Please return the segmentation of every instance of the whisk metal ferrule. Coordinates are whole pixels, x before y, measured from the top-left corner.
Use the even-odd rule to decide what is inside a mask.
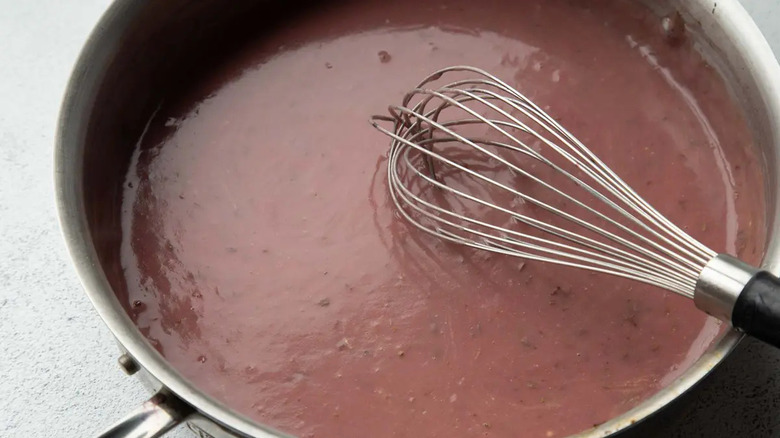
[[[723,321],[731,322],[734,307],[741,293],[759,270],[727,254],[719,254],[707,263],[701,273],[697,282],[693,297],[695,305],[701,310]]]
[[[698,308],[717,318],[731,323],[733,327],[751,336],[780,348],[780,279],[768,272],[757,269],[729,255],[719,254],[710,261],[701,272],[694,294],[694,302]]]

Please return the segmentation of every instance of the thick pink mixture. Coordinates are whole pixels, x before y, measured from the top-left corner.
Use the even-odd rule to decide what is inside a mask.
[[[199,85],[164,103],[151,120],[130,168],[125,194],[123,260],[129,293],[128,311],[152,343],[187,377],[238,411],[281,430],[306,437],[558,437],[590,427],[632,407],[680,373],[716,336],[720,328],[683,299],[647,286],[559,267],[494,256],[442,243],[414,231],[395,215],[387,193],[384,153],[389,141],[369,127],[368,116],[382,112],[431,71],[452,64],[477,65],[508,81],[555,115],[653,204],[711,247],[757,261],[763,236],[763,196],[753,154],[748,131],[719,78],[687,44],[674,47],[663,40],[658,19],[632,5],[613,1],[510,0],[382,1],[336,2],[286,23],[245,48],[227,65],[209,66]]]

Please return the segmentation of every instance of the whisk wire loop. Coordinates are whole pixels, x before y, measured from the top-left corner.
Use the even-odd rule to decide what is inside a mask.
[[[596,211],[587,205],[497,155],[442,125],[437,123],[431,118],[418,114],[419,118],[450,135],[454,135],[459,140],[468,144],[483,153],[507,166],[512,170],[532,179],[539,184],[581,207],[621,228],[628,233],[640,239],[682,262],[694,267],[695,265],[671,249],[666,248],[650,240],[606,216]],[[602,194],[534,151],[521,141],[506,131],[494,120],[486,118],[482,118],[483,123],[487,124],[508,138],[513,142],[521,145],[536,158],[559,172],[626,217],[672,246],[679,251],[687,251],[643,223]],[[526,124],[520,121],[493,104],[475,95],[469,90],[457,90],[493,109],[508,118],[522,131],[530,134],[546,143],[549,147],[586,173],[590,171],[583,163],[570,155],[567,151],[540,135]],[[612,239],[616,239],[638,251],[645,251],[642,247],[603,230],[563,211],[557,210],[557,214],[581,226],[605,235]],[[473,115],[479,117],[475,111],[456,100],[439,91],[421,90],[419,92],[438,97],[444,101],[458,106]],[[532,199],[522,194],[504,186],[502,187],[527,200]],[[469,171],[474,176],[489,182],[494,183],[483,176]],[[409,110],[405,108],[395,107],[394,110],[409,114]],[[590,174],[592,178],[604,185],[603,181],[596,175]],[[550,206],[538,203],[546,209],[551,209]],[[428,149],[420,151],[428,155]],[[453,91],[445,87],[444,92]],[[539,123],[533,116],[528,115]]]
[[[675,225],[643,199],[592,152],[543,110],[519,92],[492,75],[474,67],[458,66],[443,69],[431,75],[405,96],[401,106],[390,106],[390,116],[375,116],[372,125],[392,139],[388,160],[388,182],[392,200],[403,217],[417,228],[451,242],[497,253],[607,273],[659,286],[692,298],[699,273],[716,254]],[[459,79],[436,88],[432,85],[447,73],[475,73],[477,78]],[[501,181],[498,171],[523,180],[525,184]],[[523,211],[511,203],[532,206],[539,214]],[[540,175],[536,165],[528,163],[538,163],[547,173]],[[487,134],[476,136],[472,132],[486,129]],[[392,122],[392,129],[385,128],[380,122]],[[502,205],[501,197],[511,200],[510,205]],[[458,183],[474,187],[459,188]]]
[[[578,247],[516,231],[506,229],[456,213],[431,203],[414,194],[407,186],[391,184],[391,194],[395,203],[408,207],[420,214],[443,225],[478,236],[483,240],[479,242],[450,232],[439,226],[433,228],[422,224],[403,209],[398,209],[404,217],[420,229],[451,241],[481,249],[542,261],[559,263],[574,267],[587,268],[600,272],[623,276],[631,279],[656,282],[671,290],[684,291],[693,287],[688,276],[673,271],[651,260],[641,258],[631,253],[570,231],[493,205],[473,196],[445,185],[423,173],[418,173],[419,177],[437,188],[453,193],[463,198],[498,209],[522,222],[551,234],[579,244],[584,248]],[[462,224],[465,222],[502,233],[502,235],[490,234]],[[416,170],[408,157],[409,150],[405,150],[403,155],[407,167]],[[522,247],[551,255],[544,256],[522,251]],[[433,212],[462,221],[459,225]],[[575,260],[576,262],[553,259],[549,256],[554,256]],[[593,268],[583,263],[604,265],[597,268]],[[395,162],[399,155],[393,155],[391,159]],[[665,277],[657,273],[667,271]],[[585,248],[594,249],[598,251],[589,251]],[[514,234],[515,238],[505,236]],[[560,210],[550,207],[555,212]],[[442,162],[450,162],[444,158]],[[398,139],[403,142],[408,140]]]

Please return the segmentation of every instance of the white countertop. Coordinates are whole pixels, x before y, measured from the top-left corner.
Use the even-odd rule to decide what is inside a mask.
[[[59,1],[55,0],[0,0],[0,168],[0,355],[0,437],[79,437],[92,436],[142,402],[148,396],[135,379],[125,376],[116,365],[118,354],[112,337],[83,293],[67,255],[58,227],[54,204],[52,163],[55,123],[67,79],[77,55],[89,32],[110,2],[106,0]],[[780,54],[780,3],[776,0],[743,0],[774,48]],[[181,428],[166,436],[177,437],[191,436]],[[780,425],[774,424],[774,432],[780,437]]]

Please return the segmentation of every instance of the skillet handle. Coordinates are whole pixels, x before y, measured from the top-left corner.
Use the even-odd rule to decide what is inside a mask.
[[[96,438],[155,438],[161,436],[186,418],[193,411],[190,407],[173,396],[162,392],[158,392],[140,407],[101,434]]]

